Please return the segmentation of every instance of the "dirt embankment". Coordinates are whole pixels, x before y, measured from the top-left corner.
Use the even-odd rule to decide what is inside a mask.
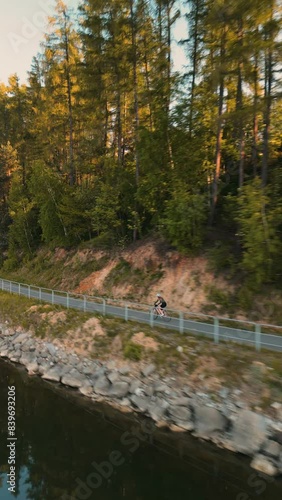
[[[193,312],[201,312],[206,303],[210,285],[222,290],[233,288],[222,277],[216,277],[212,272],[207,270],[207,259],[203,257],[189,257],[181,256],[178,252],[170,250],[166,251],[160,247],[159,243],[151,241],[133,246],[110,258],[102,268],[91,273],[81,281],[74,291],[82,293],[101,295],[109,295],[116,298],[124,298],[134,301],[141,301],[147,303],[153,303],[158,292],[164,295],[170,308],[182,310],[188,309]],[[104,254],[91,252],[91,258],[102,259]],[[77,258],[85,259],[85,255],[81,251]]]
[[[30,261],[24,263],[14,271],[2,273],[1,277],[14,281],[32,284],[53,289],[64,290],[96,296],[102,296],[153,305],[157,291],[164,296],[170,309],[215,315],[227,316],[243,320],[247,319],[264,323],[282,325],[282,291],[272,288],[270,284],[256,298],[241,284],[238,272],[232,281],[228,278],[228,272],[212,272],[211,267],[211,260],[204,254],[197,256],[184,256],[168,247],[160,240],[149,238],[124,248],[98,249],[91,247],[68,250],[58,248],[54,251],[44,248]]]

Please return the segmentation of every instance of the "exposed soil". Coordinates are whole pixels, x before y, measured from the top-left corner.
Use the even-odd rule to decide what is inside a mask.
[[[220,276],[216,277],[213,273],[207,270],[207,261],[205,257],[189,257],[181,256],[178,252],[170,250],[160,250],[159,243],[154,241],[149,241],[133,245],[110,260],[101,270],[95,271],[81,281],[74,291],[78,293],[108,295],[108,290],[106,284],[106,279],[121,260],[127,261],[133,270],[141,270],[149,275],[153,274],[150,286],[144,289],[141,276],[140,283],[119,282],[111,287],[111,296],[117,298],[128,298],[130,293],[133,301],[138,299],[146,303],[151,303],[155,301],[157,292],[163,294],[167,301],[170,309],[184,310],[188,309],[193,312],[201,312],[203,307],[207,302],[208,287],[212,285],[222,290],[233,288]],[[154,273],[159,270],[160,279],[154,279]],[[101,257],[101,251],[97,257]]]
[[[131,339],[132,342],[138,345],[141,345],[145,350],[158,351],[159,345],[159,343],[154,339],[145,335],[142,331],[138,333],[134,334]]]

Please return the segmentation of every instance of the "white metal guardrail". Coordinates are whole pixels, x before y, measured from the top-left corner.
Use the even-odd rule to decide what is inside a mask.
[[[234,342],[255,347],[258,352],[263,348],[282,352],[282,326],[255,323],[255,322],[239,320],[196,313],[172,310],[167,310],[171,322],[167,322],[161,317],[154,318],[152,307],[145,304],[135,303],[128,301],[109,298],[97,297],[39,287],[34,285],[19,283],[0,278],[0,290],[6,292],[23,296],[55,305],[60,305],[69,308],[78,309],[84,312],[97,313],[114,316],[128,321],[130,320],[148,324],[152,327],[155,325],[164,328],[177,331],[182,334],[190,333],[211,338],[215,343],[224,342]]]

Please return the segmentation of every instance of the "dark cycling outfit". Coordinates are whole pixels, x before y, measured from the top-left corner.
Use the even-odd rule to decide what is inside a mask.
[[[157,300],[157,302],[155,302],[155,306],[157,307],[161,307],[159,308],[164,309],[167,305],[167,304],[163,299],[159,304]]]

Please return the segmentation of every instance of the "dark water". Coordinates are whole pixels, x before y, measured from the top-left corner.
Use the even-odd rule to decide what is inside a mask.
[[[121,414],[115,410],[99,405],[92,405],[75,393],[44,382],[37,378],[28,377],[24,371],[0,361],[0,500],[10,500],[16,498],[20,500],[145,500],[244,500],[257,499],[282,500],[282,481],[260,476],[248,466],[248,461],[243,457],[224,452],[183,434],[173,435],[155,428],[149,420],[141,420]],[[8,465],[7,432],[7,388],[10,384],[16,386],[16,494],[9,492],[7,482]]]

